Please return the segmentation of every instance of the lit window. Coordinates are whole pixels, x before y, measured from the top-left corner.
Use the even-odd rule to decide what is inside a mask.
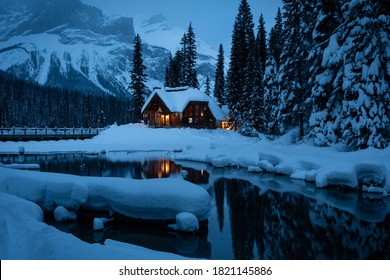
[[[193,117],[192,119],[190,116],[189,121],[190,124],[193,123]]]

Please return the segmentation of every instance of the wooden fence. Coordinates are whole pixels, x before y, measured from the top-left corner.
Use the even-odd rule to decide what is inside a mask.
[[[31,128],[23,127],[25,128],[18,127],[6,128],[0,127],[0,141],[29,141],[33,140],[37,141],[48,140],[74,139],[86,139],[91,138],[99,134],[104,128],[46,128]]]

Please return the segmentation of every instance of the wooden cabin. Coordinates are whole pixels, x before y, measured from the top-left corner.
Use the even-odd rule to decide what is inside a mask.
[[[146,101],[142,109],[142,112],[144,119],[150,127],[181,127],[204,128],[213,129],[218,128],[222,128],[227,120],[227,115],[219,106],[214,99],[200,90],[186,87],[187,88],[161,89],[155,89]]]

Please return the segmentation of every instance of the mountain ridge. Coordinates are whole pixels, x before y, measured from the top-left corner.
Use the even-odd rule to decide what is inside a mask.
[[[148,84],[150,88],[162,85],[165,75],[165,67],[168,63],[170,54],[174,49],[173,45],[180,46],[179,34],[182,30],[169,24],[164,16],[158,15],[145,18],[144,26],[139,26],[139,19],[120,17],[107,17],[97,8],[84,4],[79,0],[52,0],[48,1],[40,0],[19,0],[15,1],[5,0],[5,4],[0,11],[0,69],[26,80],[36,81],[40,84],[68,88],[74,90],[121,96],[128,96],[129,72],[132,63],[133,39],[136,33],[140,33],[143,43],[143,53],[149,79]],[[206,75],[213,77],[215,57],[210,50],[203,54],[199,54],[198,65],[201,81]],[[162,41],[159,33],[171,36]],[[201,41],[200,45],[207,45]],[[67,3],[72,4],[70,8]]]

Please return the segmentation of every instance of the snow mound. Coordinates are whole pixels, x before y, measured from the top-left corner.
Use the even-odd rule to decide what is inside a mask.
[[[386,167],[381,163],[368,162],[364,163],[360,163],[347,165],[341,164],[335,164],[326,166],[319,169],[317,173],[316,180],[316,186],[320,188],[331,186],[344,186],[353,189],[358,189],[364,185],[368,184],[383,188],[385,183],[386,177]]]
[[[187,179],[189,175],[188,171],[184,170],[181,170],[180,172],[181,176],[185,179]]]
[[[57,222],[67,221],[68,220],[72,221],[76,220],[77,216],[74,212],[72,212],[68,211],[65,207],[61,206],[58,206],[54,211],[54,217]]]
[[[104,260],[110,259],[115,260],[184,259],[183,257],[177,255],[161,252],[154,251],[137,246],[111,240],[106,240],[104,245],[87,243],[80,240],[71,234],[64,233],[51,226],[46,225],[43,221],[43,213],[40,207],[36,204],[9,194],[4,193],[0,193],[0,259],[21,260]]]
[[[195,232],[199,230],[199,225],[198,220],[194,214],[187,212],[181,212],[183,213],[179,213],[176,217],[176,224],[170,225],[168,226],[171,228],[178,231],[189,232]]]
[[[161,179],[139,180],[120,178],[83,177],[71,175],[15,170],[0,168],[0,192],[9,193],[36,203],[48,210],[54,210],[58,205],[71,209],[77,209],[83,207],[95,210],[106,210],[116,212],[128,217],[146,220],[167,220],[174,219],[179,212],[191,212],[200,220],[206,220],[210,213],[210,197],[206,190],[190,182],[179,179]]]

